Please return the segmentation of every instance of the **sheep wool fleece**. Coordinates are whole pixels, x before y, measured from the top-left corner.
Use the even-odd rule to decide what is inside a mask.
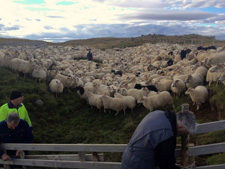
[[[31,121],[28,115],[27,109],[25,107],[23,103],[22,103],[17,107],[15,107],[9,100],[9,102],[1,106],[0,111],[0,121],[6,120],[7,116],[12,112],[15,112],[19,114],[20,119],[22,119],[26,121],[27,121],[27,122],[30,127],[32,126]]]
[[[121,169],[156,169],[157,165],[161,169],[180,169],[175,164],[176,161],[174,153],[175,153],[176,141],[176,117],[174,111],[163,111],[158,110],[151,112],[147,115],[144,118],[140,123],[133,134],[123,154],[121,164]]]

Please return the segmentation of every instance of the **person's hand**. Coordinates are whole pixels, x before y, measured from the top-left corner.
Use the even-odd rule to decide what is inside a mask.
[[[10,156],[6,155],[8,154],[3,154],[1,158],[3,161],[6,161],[11,159]]]
[[[23,150],[17,150],[16,153],[16,157],[19,157],[20,155],[21,152],[22,154]]]

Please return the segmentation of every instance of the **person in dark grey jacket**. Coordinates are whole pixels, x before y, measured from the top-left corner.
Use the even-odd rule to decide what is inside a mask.
[[[156,169],[157,166],[161,169],[179,169],[179,167],[175,165],[176,161],[175,157],[176,139],[176,135],[188,134],[195,131],[196,126],[195,123],[195,117],[193,113],[189,111],[182,111],[177,113],[177,115],[172,111],[163,111],[158,110],[151,112],[147,115],[144,118],[140,123],[133,134],[123,154],[121,164],[121,169]]]
[[[93,59],[93,55],[91,51],[91,49],[87,50],[89,51],[87,54],[87,59],[90,61],[94,60]]]

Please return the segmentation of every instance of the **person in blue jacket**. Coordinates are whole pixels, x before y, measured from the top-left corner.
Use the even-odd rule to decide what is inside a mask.
[[[26,121],[19,118],[19,114],[12,112],[7,117],[7,119],[0,122],[0,143],[31,143],[33,140],[33,135],[31,127],[30,128],[28,124]],[[11,157],[15,157],[19,156],[20,152],[22,152],[22,150],[7,150],[6,154],[2,151],[0,151],[0,156],[3,161],[6,161],[11,159]]]
[[[176,135],[188,134],[195,131],[196,127],[195,118],[194,113],[189,111],[181,111],[176,114],[172,111],[165,111],[158,110],[151,112],[147,115],[144,118],[140,123],[134,132],[124,152],[123,152],[121,164],[121,169],[156,169],[157,166],[161,169],[180,169],[176,164],[175,154],[176,142]]]

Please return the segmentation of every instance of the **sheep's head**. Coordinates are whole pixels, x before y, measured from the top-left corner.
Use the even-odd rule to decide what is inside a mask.
[[[192,92],[194,88],[188,88],[188,90],[184,93],[187,95],[188,95]]]

